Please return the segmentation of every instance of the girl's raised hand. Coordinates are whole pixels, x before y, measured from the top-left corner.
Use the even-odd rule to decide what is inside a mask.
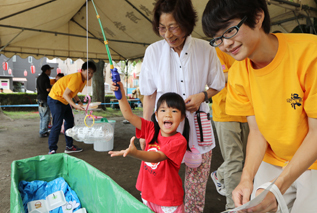
[[[116,87],[116,83],[112,82],[111,81],[110,88],[112,91],[116,91],[120,88],[117,86]],[[119,85],[121,82],[118,82]]]
[[[117,156],[121,156],[126,157],[128,155],[134,156],[137,151],[137,149],[134,144],[134,142],[135,136],[133,136],[130,140],[130,144],[128,148],[126,150],[116,151],[110,151],[107,153],[111,155],[111,157]]]

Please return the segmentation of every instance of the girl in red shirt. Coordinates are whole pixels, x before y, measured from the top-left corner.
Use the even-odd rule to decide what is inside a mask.
[[[188,145],[189,129],[189,124],[185,114],[186,110],[185,104],[183,98],[179,95],[175,93],[166,93],[161,96],[157,103],[157,110],[152,116],[150,121],[145,120],[133,113],[125,96],[122,83],[118,82],[122,94],[122,98],[119,102],[120,108],[125,119],[136,127],[136,137],[146,139],[146,146],[144,151],[137,149],[134,144],[135,137],[131,137],[129,148],[119,151],[110,151],[111,157],[116,156],[121,156],[126,157],[127,155],[142,160],[136,187],[141,193],[142,200],[149,208],[155,212],[162,213],[167,212],[180,213],[184,212],[184,208],[183,199],[184,193],[181,179],[178,173],[186,150],[190,150]],[[183,135],[176,131],[179,124],[185,118],[185,125]],[[113,83],[112,90],[119,90]]]

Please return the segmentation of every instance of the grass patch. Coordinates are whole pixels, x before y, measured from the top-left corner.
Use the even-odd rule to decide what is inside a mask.
[[[92,114],[96,116],[100,116],[108,118],[113,117],[123,117],[122,112],[118,109],[107,108],[107,110],[97,111],[92,111]],[[143,108],[136,108],[132,110],[133,113],[137,115],[142,116],[143,114]],[[83,112],[75,111],[74,110],[74,114],[81,113]]]
[[[4,114],[12,119],[16,120],[17,119],[32,119],[39,118],[39,114],[34,111],[3,111]]]
[[[108,117],[123,117],[122,112],[121,114],[121,110],[117,109],[107,108],[107,110],[103,111],[93,111],[92,114],[97,116]],[[143,115],[143,108],[136,108],[132,110],[133,113],[138,115],[141,116]]]
[[[35,113],[38,111],[3,111],[4,114],[9,117],[15,120],[18,119],[35,119],[40,117],[38,113]],[[107,110],[96,111],[92,111],[92,114],[96,116],[100,116],[108,118],[113,117],[122,117],[122,114],[120,110],[118,109],[107,108]],[[140,116],[142,116],[143,112],[143,108],[136,108],[132,110],[134,114],[136,114]],[[74,114],[80,113],[84,113],[83,112],[75,111],[74,109]]]

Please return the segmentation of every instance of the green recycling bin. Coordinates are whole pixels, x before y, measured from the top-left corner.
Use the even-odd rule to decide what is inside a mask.
[[[69,185],[77,194],[80,200],[82,207],[85,207],[88,213],[134,213],[147,213],[152,211],[120,186],[108,176],[84,161],[66,154],[56,154],[52,155],[43,155],[15,161],[12,162],[10,203],[10,213],[24,213],[24,210],[21,197],[18,188],[19,182],[23,180],[27,181],[40,180],[49,182],[59,177],[63,177]]]

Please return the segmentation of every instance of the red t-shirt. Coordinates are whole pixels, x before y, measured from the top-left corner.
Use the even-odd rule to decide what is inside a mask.
[[[141,130],[136,129],[136,138],[145,138],[146,142],[145,151],[161,151],[166,155],[168,159],[157,163],[151,163],[142,161],[136,185],[136,187],[142,194],[142,198],[157,205],[166,206],[177,206],[182,205],[184,193],[182,185],[182,181],[178,173],[180,168],[181,163],[187,148],[187,140],[179,133],[178,133],[170,137],[162,137],[160,132],[158,135],[158,143],[153,144],[149,144],[153,137],[154,133],[154,124],[153,122],[142,119],[142,125]]]

